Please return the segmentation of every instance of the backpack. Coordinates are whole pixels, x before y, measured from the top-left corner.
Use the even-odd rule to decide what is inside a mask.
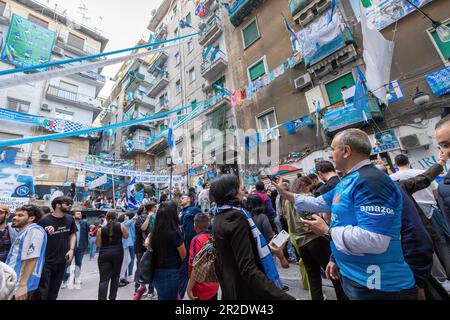
[[[217,283],[218,281],[217,276],[215,272],[215,260],[217,259],[216,252],[216,245],[213,238],[212,237],[205,243],[197,255],[195,252],[195,245],[194,248],[194,256],[192,272],[191,276],[194,281],[200,283],[206,282],[210,282]]]

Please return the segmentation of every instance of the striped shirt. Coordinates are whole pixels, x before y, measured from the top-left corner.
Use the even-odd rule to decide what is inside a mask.
[[[17,286],[21,278],[23,266],[23,262],[30,259],[38,258],[35,268],[33,272],[28,280],[27,285],[28,293],[37,290],[39,283],[45,260],[45,253],[47,238],[45,230],[36,224],[31,224],[19,233],[11,248],[6,262],[10,267],[14,269],[17,274]]]

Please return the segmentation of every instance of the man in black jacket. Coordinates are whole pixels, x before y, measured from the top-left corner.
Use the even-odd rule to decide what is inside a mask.
[[[316,171],[319,176],[325,183],[319,187],[317,189],[313,195],[317,197],[326,193],[334,189],[340,181],[340,179],[336,172],[336,171],[332,163],[328,161],[321,161],[316,164]]]

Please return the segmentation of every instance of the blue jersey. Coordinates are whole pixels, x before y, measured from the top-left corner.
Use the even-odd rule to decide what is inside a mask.
[[[402,206],[403,202],[401,192],[395,183],[386,175],[372,165],[367,165],[343,178],[336,188],[322,196],[330,208],[332,213],[331,228],[336,227],[357,226],[364,230],[387,236],[391,238],[388,248],[383,254],[348,255],[337,250],[332,241],[331,246],[333,254],[342,275],[365,287],[388,292],[394,292],[413,288],[415,283],[412,271],[404,259],[401,242]]]
[[[45,253],[47,240],[47,236],[45,230],[37,224],[32,224],[20,232],[11,248],[6,262],[10,267],[14,269],[17,275],[17,285],[20,280],[24,261],[31,259],[37,258],[38,260],[34,269],[27,283],[27,289],[29,293],[38,289],[39,284],[45,260]]]

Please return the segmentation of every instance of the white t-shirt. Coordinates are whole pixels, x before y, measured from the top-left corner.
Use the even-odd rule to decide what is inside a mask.
[[[437,205],[437,204],[432,191],[437,190],[438,188],[438,183],[434,180],[429,187],[413,194],[413,198],[415,199],[418,204],[424,204]],[[404,171],[399,171],[389,176],[395,181],[407,180],[407,179],[415,177],[425,172],[424,170],[413,169],[409,169]]]

